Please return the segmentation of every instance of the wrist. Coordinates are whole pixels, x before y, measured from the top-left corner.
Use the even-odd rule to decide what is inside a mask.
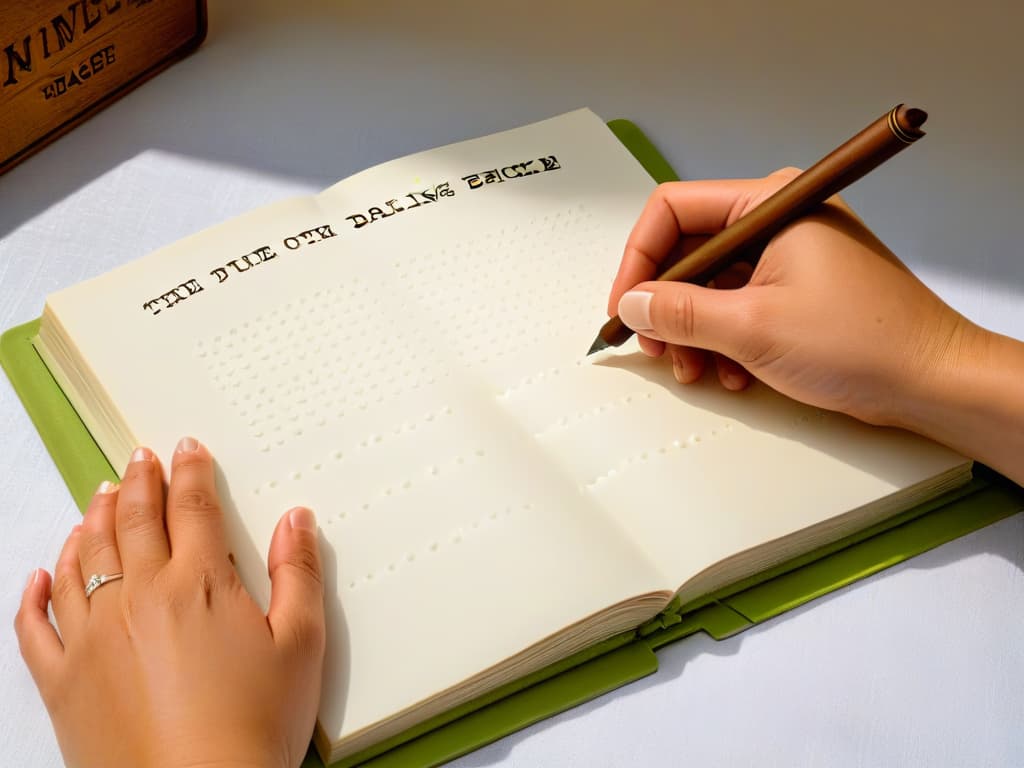
[[[1020,466],[1024,448],[1024,343],[981,328],[960,317],[957,329],[931,363],[918,372],[891,415],[890,424],[924,435],[994,468],[1020,483],[1024,483],[1024,467]]]

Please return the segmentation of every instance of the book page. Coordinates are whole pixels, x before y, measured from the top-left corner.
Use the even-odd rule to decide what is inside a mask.
[[[744,393],[727,392],[718,382],[713,368],[701,382],[683,387],[677,383],[667,362],[646,357],[633,340],[617,350],[595,354],[592,364],[540,389],[529,384],[510,393],[507,401],[548,452],[586,489],[586,495],[621,523],[677,587],[718,562],[773,542],[775,550],[754,555],[733,581],[876,522],[968,479],[971,461],[946,448],[905,431],[868,426],[844,415],[804,406],[756,382]],[[785,538],[810,529],[815,533],[787,546]]]
[[[595,115],[581,111],[536,126],[407,158],[352,177],[319,196],[256,211],[50,298],[46,312],[59,323],[131,433],[120,445],[103,445],[114,466],[122,466],[134,441],[166,453],[182,434],[195,434],[216,456],[236,561],[247,585],[265,606],[268,596],[264,557],[278,516],[298,503],[316,510],[324,540],[329,638],[320,724],[335,742],[432,697],[615,603],[661,591],[649,614],[669,599],[672,587],[627,536],[543,450],[501,401],[527,375],[556,377],[585,366],[579,355],[589,341],[626,236],[653,184]]]

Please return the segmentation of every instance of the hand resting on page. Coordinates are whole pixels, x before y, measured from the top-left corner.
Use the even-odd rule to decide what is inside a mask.
[[[323,592],[316,524],[309,509],[295,508],[281,518],[273,538],[268,559],[272,590],[269,612],[264,616],[242,586],[229,557],[210,453],[192,438],[184,438],[174,454],[166,498],[158,459],[146,448],[136,450],[119,487],[105,482],[94,496],[82,522],[69,534],[52,578],[39,568],[30,576],[15,623],[21,651],[48,710],[67,766],[164,766],[298,766],[308,749],[319,700],[324,642]],[[87,581],[92,574],[124,574],[122,578],[105,583],[86,596]],[[47,607],[51,602],[59,633],[48,620]]]

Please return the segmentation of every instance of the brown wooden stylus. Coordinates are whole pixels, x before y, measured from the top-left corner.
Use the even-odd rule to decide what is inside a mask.
[[[900,104],[795,178],[747,214],[721,231],[655,279],[703,284],[733,260],[759,253],[772,237],[793,221],[827,200],[924,135],[921,127],[928,116],[925,111]],[[635,333],[614,316],[602,328],[587,354],[624,343]]]

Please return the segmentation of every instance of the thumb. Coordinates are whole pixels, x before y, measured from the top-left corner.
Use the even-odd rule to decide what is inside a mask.
[[[745,289],[721,290],[706,288],[692,284],[667,281],[653,281],[639,284],[622,296],[618,306],[618,314],[623,323],[639,334],[675,345],[705,349],[736,359],[745,331]]]
[[[322,569],[315,517],[309,509],[297,507],[283,515],[276,528],[270,545],[268,568],[272,586],[268,620],[278,647],[321,658],[323,653],[325,629]]]

